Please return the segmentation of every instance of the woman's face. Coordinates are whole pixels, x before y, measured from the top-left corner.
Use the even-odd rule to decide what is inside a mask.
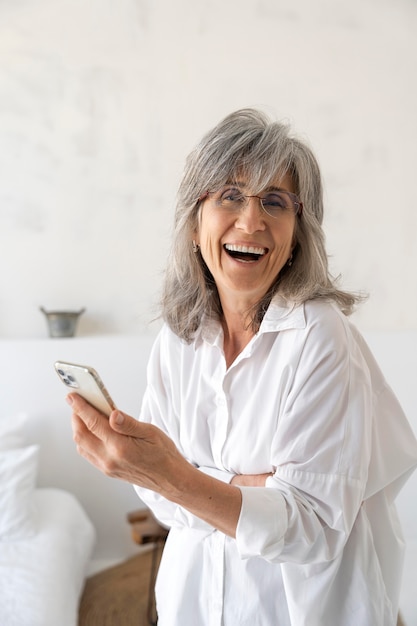
[[[294,244],[294,236],[296,220],[296,212],[292,210],[278,212],[275,216],[269,215],[262,207],[258,197],[249,197],[239,210],[230,210],[230,195],[211,194],[202,202],[199,229],[195,237],[196,242],[200,244],[202,256],[214,279],[223,305],[238,306],[240,302],[246,307],[254,304],[264,296],[290,257]],[[258,195],[274,198],[274,194],[280,190],[294,193],[294,188],[291,178],[288,174],[274,182]],[[245,196],[254,193],[248,188],[244,179],[233,183]],[[223,203],[219,201],[220,196],[227,198]],[[225,189],[232,186],[226,185]]]

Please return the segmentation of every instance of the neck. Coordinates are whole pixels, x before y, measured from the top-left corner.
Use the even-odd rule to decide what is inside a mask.
[[[223,318],[222,322],[224,334],[224,351],[227,367],[229,367],[250,341],[254,335],[252,328],[251,321],[247,311],[241,313],[237,311],[228,311],[223,309]]]

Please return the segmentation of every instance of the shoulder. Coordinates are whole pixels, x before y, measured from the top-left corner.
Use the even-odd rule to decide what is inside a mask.
[[[316,344],[317,348],[326,352],[335,350],[349,352],[357,350],[358,346],[354,333],[352,331],[354,327],[346,315],[334,303],[322,300],[311,300],[303,303],[305,320],[304,339],[309,345]]]
[[[336,389],[344,381],[357,389],[367,387],[369,390],[369,368],[365,359],[349,318],[333,303],[319,300],[311,300],[303,304],[305,323],[304,329],[298,331],[297,337],[293,342],[297,350],[297,371],[302,380],[311,379],[317,385],[324,384],[326,388],[329,384]]]
[[[349,331],[350,325],[349,321],[346,315],[332,302],[317,299],[307,301],[303,304],[306,324],[306,328],[315,328],[325,330],[329,332],[334,332],[345,333]]]
[[[346,316],[333,302],[324,300],[308,300],[300,304],[293,303],[286,301],[279,297],[275,297],[272,301],[260,328],[264,331],[294,331],[301,337],[314,333],[322,333],[326,335],[337,334],[343,334],[347,332],[349,328],[349,323]]]

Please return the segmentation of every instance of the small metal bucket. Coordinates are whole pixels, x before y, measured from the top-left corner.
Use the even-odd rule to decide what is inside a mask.
[[[47,311],[42,307],[40,307],[41,312],[44,313],[47,320],[49,332],[49,336],[53,338],[66,337],[74,337],[79,317],[86,309],[84,308],[78,311]]]

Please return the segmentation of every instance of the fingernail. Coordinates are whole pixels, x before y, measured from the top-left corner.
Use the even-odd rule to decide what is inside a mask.
[[[114,420],[116,424],[121,425],[124,421],[124,417],[122,413],[118,412],[117,412],[115,417]]]
[[[74,404],[73,403],[73,399],[71,395],[67,395],[69,396],[66,396],[66,402],[70,405]]]

